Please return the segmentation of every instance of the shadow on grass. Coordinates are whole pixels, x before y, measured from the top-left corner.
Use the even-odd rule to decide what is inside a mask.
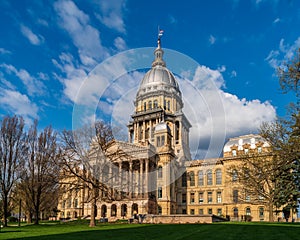
[[[257,240],[264,239],[262,240],[281,239],[287,240],[294,239],[299,239],[300,233],[300,225],[277,224],[185,224],[171,225],[167,224],[149,225],[128,225],[124,226],[116,225],[114,226],[109,224],[105,226],[98,226],[92,229],[77,230],[77,233],[73,228],[73,232],[61,233],[57,234],[53,233],[48,235],[44,234],[33,237],[20,236],[20,237],[15,236],[13,239],[43,240],[49,239],[54,240],[67,240],[86,239],[90,240],[99,239],[121,240],[128,239],[133,239],[137,240],[142,239],[155,239],[174,240],[185,239],[194,240],[192,239],[219,240],[230,239]],[[9,239],[9,235],[7,235],[5,239]],[[0,233],[0,238],[2,238],[2,233]]]

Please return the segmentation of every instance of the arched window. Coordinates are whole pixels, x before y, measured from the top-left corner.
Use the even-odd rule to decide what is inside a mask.
[[[127,205],[126,204],[122,204],[121,207],[121,216],[124,217],[127,215]]]
[[[162,170],[162,166],[159,166],[158,169],[158,178],[162,178],[163,176]]]
[[[116,204],[112,204],[114,205],[111,205],[111,217],[113,217],[117,216],[117,208]]]
[[[102,205],[101,208],[101,217],[104,217],[102,218],[106,217],[107,212],[107,208],[106,205]]]
[[[235,218],[238,218],[238,208],[234,208],[233,210],[233,214]]]
[[[222,183],[222,173],[221,169],[217,169],[216,172],[216,185],[221,185]]]
[[[146,102],[144,102],[144,111],[146,111]]]
[[[201,169],[198,173],[198,184],[199,186],[203,186],[204,184],[204,177],[203,172]]]
[[[152,101],[149,101],[148,104],[148,109],[150,109],[151,111],[152,107]]]
[[[236,150],[232,150],[232,156],[237,156],[237,151]]]
[[[235,182],[238,180],[238,173],[236,169],[235,168],[232,172],[232,181]]]
[[[247,207],[245,213],[246,211],[246,215],[249,216],[251,215],[251,208],[249,207]]]
[[[191,171],[190,173],[189,171],[190,185],[191,186],[195,186],[195,175],[193,171]]]
[[[213,184],[212,171],[213,170],[207,170],[207,185],[212,185]]]
[[[156,100],[154,100],[153,105],[154,108],[158,108],[158,101]]]
[[[132,205],[132,215],[137,214],[138,214],[138,204],[134,203]]]

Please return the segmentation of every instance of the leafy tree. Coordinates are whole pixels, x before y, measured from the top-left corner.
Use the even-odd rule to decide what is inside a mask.
[[[3,118],[1,123],[0,136],[0,191],[1,193],[3,210],[4,226],[7,226],[7,219],[9,212],[9,203],[12,191],[12,190],[20,176],[20,171],[24,163],[23,155],[24,155],[26,148],[24,137],[25,137],[23,129],[24,129],[24,122],[23,118],[15,116],[11,117],[7,116]]]

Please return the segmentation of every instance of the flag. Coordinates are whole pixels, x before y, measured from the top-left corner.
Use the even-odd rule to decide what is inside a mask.
[[[163,30],[159,30],[158,36],[159,38],[162,37],[162,36],[164,32]]]

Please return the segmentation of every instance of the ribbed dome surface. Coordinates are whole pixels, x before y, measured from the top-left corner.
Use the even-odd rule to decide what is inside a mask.
[[[160,65],[155,65],[157,66],[152,67],[145,75],[141,82],[138,93],[138,95],[145,93],[146,93],[159,90],[164,90],[172,92],[180,92],[178,83],[175,78],[173,74],[165,67]]]

